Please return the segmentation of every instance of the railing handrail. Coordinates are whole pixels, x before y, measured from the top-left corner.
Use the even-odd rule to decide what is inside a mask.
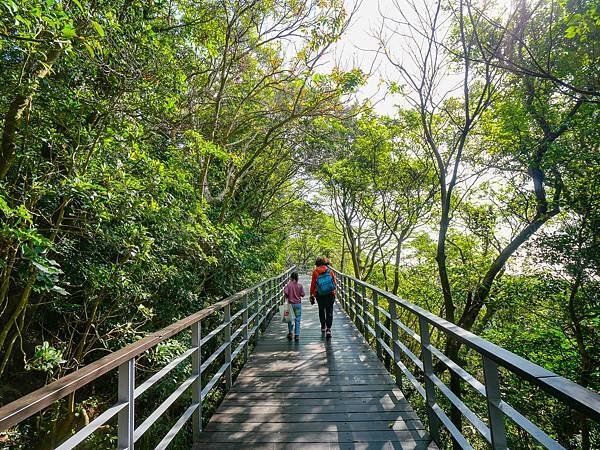
[[[493,360],[500,365],[511,370],[526,380],[565,401],[572,407],[588,415],[592,418],[600,421],[600,395],[566,378],[552,372],[534,363],[480,337],[416,305],[378,287],[332,268],[334,272],[362,285],[384,297],[395,302],[440,330],[465,344],[471,348]]]
[[[188,328],[226,306],[231,304],[282,276],[282,274],[264,280],[256,285],[238,292],[216,303],[147,336],[138,341],[105,356],[63,377],[0,408],[0,431],[4,431],[37,413],[54,403],[93,381],[124,363],[140,355],[151,348]],[[293,267],[284,272],[285,275],[291,271]]]

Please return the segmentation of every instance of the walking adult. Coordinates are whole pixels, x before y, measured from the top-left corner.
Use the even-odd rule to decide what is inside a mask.
[[[319,316],[321,327],[321,332],[326,334],[326,339],[330,339],[332,334],[331,331],[333,316],[333,306],[335,299],[335,294],[336,282],[335,273],[329,267],[329,262],[327,258],[323,257],[318,257],[315,263],[316,267],[312,273],[310,293],[312,298],[316,298],[319,309]]]

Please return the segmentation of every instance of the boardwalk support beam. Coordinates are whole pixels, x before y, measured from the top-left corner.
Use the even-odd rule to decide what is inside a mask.
[[[129,449],[133,450],[134,444],[134,428],[135,424],[134,405],[135,375],[135,359],[132,358],[119,366],[118,373],[118,398],[119,402],[126,402],[127,406],[118,413],[118,449]]]
[[[199,404],[192,416],[192,429],[194,442],[198,442],[202,427],[202,399],[201,395],[202,389],[202,381],[201,370],[202,362],[201,343],[202,339],[201,322],[198,322],[192,326],[192,348],[196,347],[192,355],[192,375],[197,375],[197,379],[193,382],[192,389],[192,402]]]
[[[396,381],[397,385],[402,389],[402,372],[400,368],[398,363],[401,359],[401,353],[398,344],[399,335],[397,322],[398,318],[397,310],[395,302],[391,301],[389,303],[390,308],[391,322],[392,345],[393,351],[393,356],[394,360],[393,364]]]
[[[424,377],[425,379],[426,407],[429,424],[429,430],[433,440],[439,443],[440,436],[439,433],[439,419],[436,414],[435,410],[436,404],[436,400],[435,385],[433,381],[434,372],[433,371],[433,364],[431,352],[429,348],[430,344],[430,335],[428,322],[422,318],[420,318],[419,323],[421,346]]]
[[[501,400],[501,395],[498,370],[498,364],[483,355],[483,366],[486,389],[486,396],[488,408],[488,414],[491,434],[492,446],[495,450],[505,450],[508,448],[507,443],[504,416],[499,407]]]
[[[227,304],[224,308],[224,323],[226,324],[225,329],[225,341],[226,345],[225,350],[225,360],[226,368],[225,373],[226,389],[229,390],[232,385],[232,358],[231,360],[232,352],[231,327],[231,305]]]

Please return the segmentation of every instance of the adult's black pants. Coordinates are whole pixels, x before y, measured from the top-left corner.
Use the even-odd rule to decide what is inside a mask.
[[[335,299],[334,293],[330,293],[332,294],[317,295],[317,301],[319,309],[319,317],[322,328],[324,326],[328,329],[330,329],[332,325],[333,315],[333,306]]]

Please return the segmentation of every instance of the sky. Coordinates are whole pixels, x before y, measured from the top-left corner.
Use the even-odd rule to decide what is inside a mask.
[[[396,105],[408,106],[406,100],[399,95],[388,94],[386,83],[390,81],[402,82],[397,69],[382,54],[378,55],[379,41],[375,36],[380,29],[383,21],[382,14],[388,18],[386,27],[399,27],[388,19],[402,20],[399,7],[411,23],[418,24],[417,14],[411,12],[410,3],[414,2],[420,14],[424,14],[426,4],[433,5],[435,1],[425,0],[344,0],[347,10],[351,12],[356,2],[360,2],[360,6],[353,18],[349,28],[334,48],[327,65],[330,69],[337,65],[347,70],[357,67],[367,73],[371,73],[368,83],[361,89],[359,98],[371,98],[376,112],[382,115],[395,115]],[[419,44],[407,38],[397,36],[388,45],[396,61],[400,61],[411,71],[411,58],[408,51]],[[458,89],[463,76],[461,73],[451,73],[439,79],[438,94],[444,97],[449,91],[458,96],[462,94]],[[497,14],[504,14],[512,8],[513,0],[496,0],[487,6]],[[408,34],[408,27],[399,25],[400,32]],[[437,39],[444,40],[445,32],[440,32]],[[440,20],[448,26],[449,21]],[[389,30],[383,33],[389,36]]]
[[[375,104],[375,108],[378,113],[390,115],[394,113],[394,105],[400,101],[397,96],[386,94],[387,89],[383,80],[396,79],[395,73],[396,69],[383,56],[377,56],[378,42],[374,36],[382,21],[379,10],[391,15],[395,9],[392,0],[362,0],[360,7],[353,19],[349,28],[335,48],[332,54],[332,63],[339,63],[343,68],[348,69],[358,67],[371,75],[367,84],[360,91],[360,98],[371,98]],[[345,0],[346,8],[350,11],[357,0]]]

